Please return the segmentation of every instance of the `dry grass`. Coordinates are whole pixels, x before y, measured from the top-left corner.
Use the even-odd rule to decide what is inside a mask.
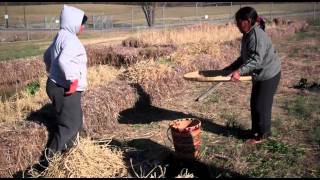
[[[180,173],[176,178],[194,178],[194,175],[192,173],[188,172],[188,169],[183,169]]]
[[[183,78],[179,72],[173,67],[169,66],[166,64],[160,64],[153,61],[149,61],[147,62],[143,62],[135,64],[134,66],[129,68],[120,75],[120,78],[130,82],[134,84],[138,84],[146,94],[150,97],[150,101],[152,101],[148,103],[156,104],[160,103],[161,99],[165,99],[169,97],[174,95],[178,91],[184,88],[185,82]]]
[[[160,57],[167,56],[171,54],[176,48],[175,46],[169,45],[156,46],[140,47],[133,47],[136,45],[127,45],[127,41],[123,41],[123,45],[103,46],[87,47],[88,59],[88,65],[91,66],[104,64],[108,64],[117,68],[130,66],[140,61],[146,60],[151,58],[156,59]]]
[[[111,66],[107,65],[99,65],[92,67],[88,68],[87,77],[88,85],[88,89],[91,89],[98,86],[110,81],[114,80],[118,75],[124,71],[124,69],[117,69]]]
[[[18,60],[13,60],[9,62],[0,62],[1,73],[0,74],[0,89],[6,89],[14,87],[17,88],[24,86],[31,81],[40,77],[45,74],[45,67],[43,62],[36,57],[32,57],[34,58],[29,58],[22,60],[16,59]]]
[[[45,99],[47,98],[46,89],[45,91],[46,82],[47,78],[39,78],[39,82],[40,86],[39,91],[36,92],[35,95],[31,95],[31,94],[24,90],[23,90],[12,97],[9,98],[0,103],[0,124],[7,124],[14,123],[17,121],[21,121],[22,119],[26,119],[27,116],[30,112],[35,111],[39,109],[45,104]]]
[[[82,105],[84,116],[84,127],[86,134],[92,137],[99,138],[104,137],[108,134],[111,134],[114,130],[118,128],[118,117],[120,112],[129,108],[132,108],[138,100],[138,95],[135,89],[126,82],[120,81],[111,81],[93,89],[89,90],[84,93],[82,101]]]
[[[190,43],[202,43],[204,42],[217,43],[225,41],[229,41],[237,38],[241,36],[241,35],[237,27],[231,24],[225,25],[199,24],[201,25],[194,25],[177,29],[167,29],[161,30],[145,31],[139,32],[136,36],[137,38],[145,43],[150,44],[171,44],[178,45]]]
[[[120,150],[114,149],[109,146],[107,142],[95,142],[87,138],[80,138],[79,144],[66,153],[62,155],[57,155],[53,157],[52,162],[46,171],[44,176],[51,178],[97,178],[126,177],[128,173],[127,168],[123,159],[123,152]],[[37,177],[36,172],[33,176]]]
[[[42,77],[38,79],[40,86],[38,91],[33,95],[24,90],[21,91],[15,95],[7,99],[0,103],[0,124],[14,123],[23,119],[26,119],[29,113],[35,111],[39,110],[43,105],[49,101],[46,92],[46,83],[47,77]],[[88,68],[88,72],[87,76],[88,80],[88,89],[91,89],[114,79],[121,71],[107,65],[102,65],[100,66],[92,67]]]
[[[45,127],[31,122],[21,122],[13,126],[1,126],[0,134],[0,177],[10,177],[18,171],[23,170],[38,160],[47,140],[47,133]]]

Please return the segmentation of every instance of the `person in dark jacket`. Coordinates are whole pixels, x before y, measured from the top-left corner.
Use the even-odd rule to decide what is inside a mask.
[[[239,30],[243,35],[241,43],[241,54],[239,58],[230,65],[224,69],[232,72],[230,75],[233,82],[238,82],[241,75],[252,75],[252,90],[250,103],[251,111],[252,128],[251,129],[250,137],[246,143],[253,144],[261,143],[263,139],[269,137],[271,134],[271,119],[273,98],[280,80],[281,72],[281,62],[272,44],[271,40],[265,32],[264,29],[264,21],[258,18],[259,17],[255,9],[251,7],[244,7],[239,9],[235,15],[237,26]],[[257,23],[257,19],[263,23],[262,29]]]

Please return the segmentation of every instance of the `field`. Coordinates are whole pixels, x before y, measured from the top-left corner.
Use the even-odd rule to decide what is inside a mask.
[[[214,6],[203,6],[209,3],[203,3],[204,5],[199,4],[196,8],[196,3],[192,6],[176,7],[158,7],[156,11],[156,24],[166,24],[179,23],[183,21],[194,20],[201,20],[206,15],[208,15],[209,19],[226,18],[233,17],[233,15],[240,7],[240,5]],[[111,18],[115,26],[118,25],[146,25],[145,17],[140,6],[122,5],[94,4],[69,4],[78,7],[84,10],[89,17],[88,24],[92,25],[93,17],[91,16],[107,15]],[[266,3],[258,4],[242,3],[241,7],[247,5],[254,7],[262,15],[269,18],[271,13],[275,14],[280,13],[287,13],[310,12],[314,10],[318,11],[320,8],[318,4],[299,2],[301,3],[273,3],[275,4]],[[26,22],[30,24],[42,24],[46,21],[47,23],[56,19],[58,19],[62,5],[34,5],[30,6],[25,6]],[[9,26],[19,25],[20,27],[24,22],[24,11],[23,6],[8,6],[7,10],[9,15]],[[0,13],[4,14],[4,6],[0,6]],[[0,24],[4,24],[4,19],[0,19]]]
[[[236,83],[226,82],[202,102],[194,102],[195,98],[209,88],[213,83],[188,82],[181,77],[184,73],[200,69],[221,69],[233,61],[238,55],[241,35],[233,24],[222,25],[200,24],[176,29],[148,30],[128,33],[122,32],[115,34],[86,34],[80,38],[85,45],[89,61],[88,76],[89,87],[83,95],[82,104],[84,115],[84,127],[80,135],[79,144],[64,155],[55,157],[52,164],[46,172],[39,176],[50,177],[233,177],[320,177],[319,156],[320,134],[320,104],[319,100],[320,66],[319,61],[320,29],[318,25],[301,21],[296,21],[290,24],[267,24],[267,30],[282,61],[282,77],[274,100],[272,120],[272,137],[263,143],[255,146],[245,144],[241,134],[251,128],[250,113],[250,103],[251,82]],[[2,43],[0,48],[6,50],[1,55],[1,68],[0,89],[4,85],[21,89],[9,97],[1,96],[0,111],[0,177],[24,177],[28,166],[35,164],[50,134],[50,121],[54,121],[49,100],[45,91],[46,76],[41,54],[49,41],[35,41],[31,47],[28,42]],[[182,159],[177,157],[170,138],[169,123],[180,118],[195,118],[201,120],[201,139],[200,156],[196,159]],[[36,177],[40,175],[32,171],[31,176]],[[31,55],[41,55],[30,58],[24,58]],[[301,78],[308,79],[303,84]],[[311,88],[312,83],[317,84]]]

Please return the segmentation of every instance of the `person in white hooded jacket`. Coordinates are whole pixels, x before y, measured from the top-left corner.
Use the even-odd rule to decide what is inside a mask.
[[[81,105],[81,94],[85,89],[87,85],[87,55],[84,47],[77,36],[84,30],[87,17],[83,11],[72,6],[64,5],[60,15],[60,29],[49,48],[44,52],[44,60],[48,76],[46,87],[47,94],[52,102],[56,116],[56,121],[54,122],[54,126],[49,129],[50,134],[45,153],[50,154],[60,153],[72,147],[80,129],[82,128],[83,120]]]

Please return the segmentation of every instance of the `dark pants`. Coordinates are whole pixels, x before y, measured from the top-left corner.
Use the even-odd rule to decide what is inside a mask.
[[[76,138],[77,134],[82,127],[83,121],[82,117],[81,100],[81,92],[76,92],[70,95],[66,96],[65,93],[66,89],[57,85],[53,81],[48,78],[46,88],[47,93],[49,97],[52,102],[56,116],[56,120],[50,128],[49,132],[52,132],[50,136],[47,144],[47,148],[51,150],[54,153],[63,151],[73,146],[73,142]]]
[[[277,75],[270,79],[263,81],[253,81],[252,91],[250,104],[251,108],[252,128],[252,133],[256,136],[260,138],[264,138],[270,136],[271,134],[271,118],[272,110],[273,98],[280,80],[281,75],[281,71]]]

